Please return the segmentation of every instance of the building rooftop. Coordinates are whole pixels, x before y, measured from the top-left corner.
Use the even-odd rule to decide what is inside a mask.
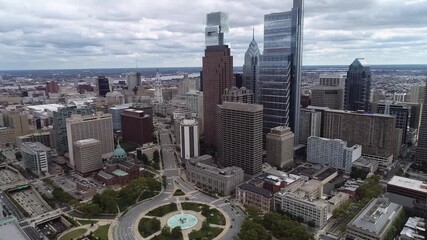
[[[258,104],[254,104],[237,102],[223,102],[223,104],[218,106],[223,109],[234,110],[238,111],[255,112],[261,111],[263,110],[263,106]]]
[[[59,108],[65,107],[63,105],[59,104],[44,104],[42,105],[38,105],[26,106],[30,109],[34,111],[41,112],[48,111],[55,112],[53,111],[58,111],[58,107]]]
[[[201,168],[206,171],[208,171],[216,174],[220,174],[226,176],[231,176],[238,172],[243,172],[242,168],[234,166],[231,167],[221,168],[219,166],[215,165],[212,159],[212,156],[208,155],[203,155],[197,158],[189,159],[187,163],[194,166]]]
[[[83,145],[90,144],[100,143],[100,141],[96,139],[90,138],[91,139],[87,139],[79,140],[74,142],[75,145],[81,145],[79,146]]]
[[[120,169],[117,169],[113,171],[112,174],[113,174],[120,177],[123,176],[127,176],[128,174],[128,173]]]
[[[388,185],[392,185],[396,186],[413,190],[425,193],[427,193],[427,184],[421,181],[407,178],[398,176],[393,176],[391,180],[388,183]]]
[[[245,183],[242,184],[237,187],[244,190],[250,191],[263,196],[264,197],[269,198],[273,197],[273,194],[269,191],[265,189],[257,187],[251,184]]]
[[[350,222],[348,225],[349,226],[355,227],[378,235],[382,235],[382,232],[387,225],[389,221],[393,221],[393,217],[397,215],[402,208],[400,205],[391,202],[386,199],[381,198],[377,198],[371,200],[369,204],[354,218]]]
[[[99,171],[98,175],[103,178],[108,180],[114,178],[112,177],[115,177],[110,174],[102,170],[100,171]]]
[[[23,142],[22,145],[21,150],[31,154],[36,151],[48,151],[52,150],[48,147],[39,142]]]
[[[334,174],[337,172],[337,169],[330,167],[329,167],[322,169],[322,170],[314,175],[313,178],[314,179],[321,181],[325,180],[325,179]]]
[[[23,240],[27,240],[27,238],[23,231],[20,228],[16,223],[15,221],[9,222],[1,222],[0,220],[0,232],[3,240],[4,239]]]
[[[112,107],[108,108],[111,110],[121,110],[126,109],[132,107],[133,103],[127,103],[129,104],[116,105]]]

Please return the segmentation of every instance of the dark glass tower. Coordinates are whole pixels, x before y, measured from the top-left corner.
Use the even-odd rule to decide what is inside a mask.
[[[347,77],[345,87],[345,94],[344,101],[345,109],[353,111],[362,110],[366,112],[370,111],[370,106],[369,102],[371,89],[371,73],[370,66],[366,62],[364,58],[356,58],[353,62],[349,67],[349,71],[347,73]]]
[[[276,13],[265,15],[264,22],[264,51],[261,60],[259,70],[259,103],[264,106],[263,129],[264,134],[270,133],[271,128],[279,126],[290,126],[295,135],[295,144],[299,144],[299,133],[301,86],[302,46],[303,36],[302,32],[303,28],[303,0],[294,0],[292,11]]]
[[[254,35],[253,38],[249,45],[249,47],[246,52],[245,55],[244,63],[243,68],[243,86],[250,90],[254,93],[255,102],[257,102],[257,90],[259,71],[259,64],[261,55],[257,43],[254,38]]]
[[[424,98],[424,106],[422,112],[421,119],[421,123],[419,131],[418,146],[416,152],[415,160],[419,163],[423,163],[427,162],[427,98]],[[426,89],[425,93],[427,93],[427,87],[424,89]]]
[[[109,91],[110,93],[109,80],[104,76],[98,76],[97,83],[98,88],[98,92],[99,96],[105,97],[105,96]]]

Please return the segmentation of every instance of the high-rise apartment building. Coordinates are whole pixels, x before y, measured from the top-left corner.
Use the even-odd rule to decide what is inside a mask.
[[[262,168],[262,119],[263,109],[262,105],[234,102],[223,102],[223,104],[218,106],[218,123],[217,127],[218,137],[218,156],[221,163],[224,167],[236,166],[241,167],[245,173],[253,175],[259,173]]]
[[[377,112],[383,114],[388,114],[396,117],[396,128],[402,129],[402,144],[406,144],[408,142],[407,139],[407,134],[409,126],[411,115],[411,108],[404,103],[387,101],[381,100],[383,101],[378,102],[377,107]]]
[[[294,148],[294,135],[289,127],[278,126],[270,130],[272,131],[266,135],[266,153],[267,163],[273,166],[281,168],[291,165],[293,163],[294,151],[293,146]]]
[[[292,10],[287,12],[275,13],[265,15],[264,20],[264,51],[261,60],[259,70],[259,104],[263,104],[264,109],[263,129],[265,135],[271,130],[269,129],[279,126],[289,126],[295,135],[295,144],[299,144],[299,133],[301,85],[302,50],[303,13],[303,0],[294,0]]]
[[[243,81],[242,85],[253,92],[254,96],[255,102],[257,102],[258,94],[257,95],[258,88],[259,66],[260,62],[261,54],[256,41],[255,40],[254,35],[253,38],[249,45],[249,46],[245,54],[245,56],[243,68]]]
[[[69,157],[71,166],[75,167],[74,156],[74,142],[85,139],[89,139],[92,138],[98,140],[102,143],[102,154],[103,158],[110,157],[114,149],[113,125],[112,122],[111,114],[104,114],[100,113],[94,116],[89,116],[73,115],[66,120],[67,135],[69,152]]]
[[[108,92],[110,92],[110,90],[109,79],[107,77],[103,76],[98,76],[97,81],[97,85],[98,95],[104,97],[105,97]]]
[[[123,140],[142,146],[142,145],[153,141],[153,117],[145,113],[144,111],[135,109],[125,109],[121,115],[122,119],[121,118],[122,124],[122,136]]]
[[[74,142],[73,157],[74,155],[75,168],[78,172],[85,175],[85,174],[99,170],[102,168],[102,145],[100,141],[96,139],[85,139]]]
[[[216,126],[217,120],[216,111],[217,105],[222,103],[222,95],[225,89],[233,87],[233,59],[230,53],[230,49],[225,45],[220,45],[216,46],[208,46],[205,51],[205,55],[203,58],[203,84],[204,92],[203,90],[204,130],[204,143],[208,145],[212,145],[216,146],[217,137]]]
[[[51,153],[51,149],[47,147],[39,142],[26,142],[21,144],[20,150],[22,154],[22,158],[24,163],[25,168],[31,169],[34,172],[38,174],[45,173],[43,172],[48,172],[48,164],[50,163]]]
[[[83,116],[92,115],[94,112],[92,108],[87,106],[75,107],[77,106],[66,106],[68,107],[58,108],[57,111],[53,112],[53,120],[54,138],[56,142],[56,150],[59,155],[64,155],[68,150],[67,130],[66,125],[66,119],[71,117],[73,115],[78,114]]]
[[[345,78],[342,74],[320,74],[320,85],[311,88],[311,105],[313,106],[328,107],[332,109],[343,110],[344,100]]]
[[[300,118],[301,118],[300,123],[300,144],[307,144],[307,141],[308,137],[313,136],[321,136],[322,114],[320,111],[317,111],[313,109],[301,109]]]
[[[307,151],[307,160],[308,162],[324,164],[334,168],[340,169],[345,171],[349,173],[352,167],[352,163],[357,160],[362,156],[362,145],[355,145],[351,147],[347,147],[347,143],[340,139],[332,139],[316,137],[313,136],[308,138]]]
[[[362,145],[362,155],[367,158],[378,161],[380,166],[387,167],[390,165],[393,159],[398,157],[400,153],[401,143],[401,138],[402,130],[395,127],[396,118],[394,116],[379,114],[374,114],[357,112],[353,112],[337,110],[328,110],[323,112],[323,137],[333,139],[341,139],[345,141],[351,146],[358,144],[358,145]]]
[[[228,89],[228,88],[224,90],[223,99],[223,101],[232,102],[255,103],[254,102],[254,96],[253,92],[245,87],[239,88],[235,86],[234,86],[230,89]]]
[[[371,91],[371,72],[370,67],[364,58],[356,58],[350,66],[348,71],[345,85],[344,106],[345,110],[351,110],[353,111],[362,110],[366,112],[370,110],[370,105],[369,103]]]
[[[200,153],[199,144],[199,131],[198,122],[196,119],[192,118],[184,118],[180,123],[180,141],[181,155],[181,159],[185,159],[187,160],[193,158],[198,157]]]
[[[418,144],[415,157],[416,162],[422,163],[427,162],[427,98],[424,98],[424,103],[422,108],[421,123],[419,131]],[[425,87],[425,96],[427,92],[427,87]]]
[[[135,87],[137,87],[141,85],[141,73],[139,72],[128,72],[126,76],[126,80],[128,88],[128,90],[132,90],[133,91]]]

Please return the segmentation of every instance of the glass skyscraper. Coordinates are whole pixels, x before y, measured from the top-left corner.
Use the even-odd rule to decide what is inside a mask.
[[[254,95],[255,102],[258,102],[258,93],[257,95],[258,88],[259,64],[261,55],[256,41],[254,37],[250,43],[249,46],[245,54],[245,59],[243,67],[243,86],[252,91]]]
[[[261,60],[259,70],[259,103],[264,106],[263,133],[268,134],[272,128],[279,126],[290,126],[295,135],[295,144],[299,144],[299,125],[301,86],[302,50],[303,8],[303,0],[294,0],[292,10],[287,12],[273,13],[264,16],[264,51]]]

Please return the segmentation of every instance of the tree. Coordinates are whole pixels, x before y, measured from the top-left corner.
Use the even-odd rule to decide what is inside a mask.
[[[17,152],[16,151],[15,156],[17,160],[21,160],[22,158],[22,153],[21,152]]]
[[[262,214],[261,210],[257,207],[253,205],[250,205],[246,207],[246,210],[250,218],[254,219],[254,221],[258,222],[259,219],[260,221],[260,219],[262,215]]]
[[[171,232],[171,234],[172,238],[177,239],[181,239],[182,237],[182,232],[181,227],[177,226],[178,227],[173,228]]]
[[[157,151],[156,149],[153,154],[153,161],[155,162],[159,162],[160,158],[158,149]]]
[[[149,165],[150,164],[147,156],[145,153],[143,153],[141,158],[143,159],[141,159],[144,165]]]

